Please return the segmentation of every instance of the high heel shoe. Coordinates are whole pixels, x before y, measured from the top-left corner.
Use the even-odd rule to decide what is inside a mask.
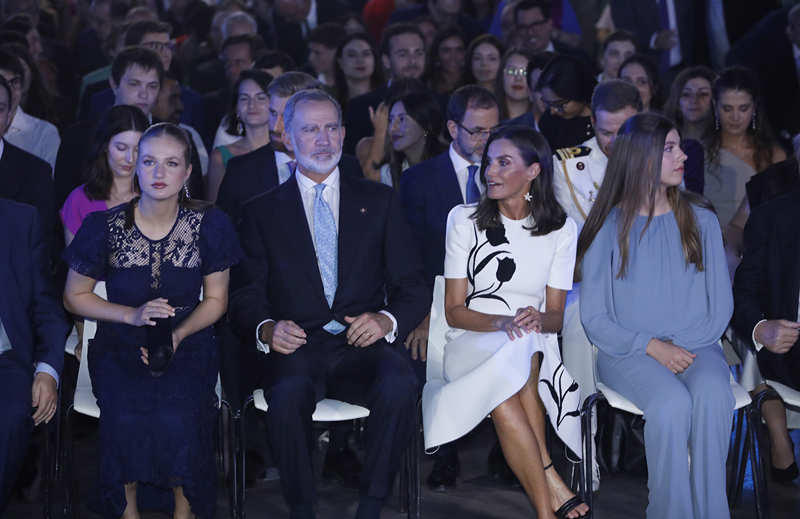
[[[787,483],[797,478],[800,474],[797,463],[793,462],[792,464],[785,468],[781,469],[773,467],[771,469],[771,475],[773,480],[779,483]]]

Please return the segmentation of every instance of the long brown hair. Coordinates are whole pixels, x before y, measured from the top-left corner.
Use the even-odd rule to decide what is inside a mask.
[[[618,208],[617,225],[617,239],[620,252],[620,265],[616,278],[625,278],[629,253],[629,235],[634,221],[643,205],[649,207],[648,219],[641,232],[640,239],[653,219],[656,196],[660,185],[663,151],[667,134],[676,127],[670,120],[656,113],[648,112],[635,115],[626,121],[618,133],[600,190],[579,237],[578,243],[577,264],[580,265],[584,255],[613,209]],[[713,210],[710,204],[701,197],[675,186],[667,188],[667,198],[675,216],[679,230],[686,264],[694,264],[699,272],[704,270],[702,244],[692,206],[695,205]]]

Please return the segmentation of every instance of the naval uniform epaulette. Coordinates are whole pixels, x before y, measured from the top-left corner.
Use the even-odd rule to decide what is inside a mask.
[[[592,149],[586,146],[575,146],[571,147],[561,148],[556,151],[556,153],[562,161],[563,160],[588,156],[591,153]]]

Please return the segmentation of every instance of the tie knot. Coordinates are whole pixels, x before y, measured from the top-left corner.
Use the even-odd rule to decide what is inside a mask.
[[[296,166],[296,162],[295,160],[291,160],[287,162],[287,164],[289,168],[290,173],[293,174],[295,173]]]
[[[319,198],[321,197],[323,192],[326,187],[326,184],[322,183],[314,185],[314,188],[316,192],[316,197]]]
[[[478,168],[478,166],[476,165],[471,165],[469,166],[468,167],[468,172],[471,177],[473,177],[476,172]]]

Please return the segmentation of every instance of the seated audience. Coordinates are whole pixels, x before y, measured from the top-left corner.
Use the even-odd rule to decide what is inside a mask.
[[[501,73],[501,58],[504,52],[504,48],[501,42],[495,37],[485,33],[471,41],[466,52],[465,63],[466,67],[465,74],[465,83],[478,85],[492,92],[497,96],[498,77]]]
[[[448,94],[463,84],[465,69],[465,54],[466,42],[460,29],[456,27],[449,27],[438,30],[428,51],[428,61],[431,72],[429,79],[431,90],[438,94]]]
[[[596,80],[600,82],[618,78],[620,65],[625,61],[636,53],[637,49],[635,40],[632,34],[623,30],[619,30],[609,35],[602,43],[600,51],[599,62],[601,71]]]
[[[435,30],[448,26],[454,25],[460,27],[469,42],[484,31],[480,24],[465,12],[464,8],[465,0],[427,0],[416,5],[411,5],[396,8],[388,20],[390,24],[405,22],[418,23],[421,18],[429,19]]]
[[[109,211],[89,214],[64,255],[70,268],[64,293],[64,302],[69,312],[97,320],[97,331],[88,354],[89,369],[100,412],[100,433],[98,445],[99,505],[105,517],[139,517],[139,507],[151,508],[146,496],[152,496],[153,503],[170,503],[169,494],[174,495],[174,510],[161,510],[183,519],[213,516],[216,505],[215,439],[218,412],[214,393],[218,370],[217,348],[211,326],[226,312],[228,292],[228,269],[238,261],[240,253],[234,229],[224,213],[187,198],[185,185],[191,173],[191,140],[185,132],[169,122],[151,126],[140,139],[135,177],[142,196]],[[92,293],[97,281],[105,279],[108,301]]]
[[[655,111],[660,110],[662,101],[661,92],[661,84],[655,64],[646,56],[639,54],[635,54],[623,62],[619,68],[619,78],[632,84],[639,89],[644,107],[644,111]]]
[[[712,86],[716,78],[716,73],[707,67],[703,66],[696,66],[685,69],[678,74],[672,84],[669,96],[664,108],[664,114],[676,123],[682,139],[694,139],[706,144],[714,128],[714,117],[711,100]]]
[[[0,256],[0,277],[12,281],[3,283],[3,298],[14,303],[0,306],[0,387],[3,395],[3,411],[0,417],[0,514],[3,514],[10,500],[16,479],[23,465],[33,428],[50,422],[58,409],[58,383],[64,359],[64,342],[69,330],[69,325],[51,282],[48,251],[42,236],[37,210],[31,206],[0,198],[0,242],[13,245]],[[0,93],[0,108],[9,102],[1,100],[6,94]],[[0,84],[0,92],[7,88]]]
[[[548,108],[539,120],[539,128],[553,149],[576,146],[594,136],[594,131],[591,120],[591,97],[596,81],[589,65],[578,58],[567,56],[556,56],[544,67],[537,83],[537,87],[541,94],[541,101]]]
[[[443,147],[441,139],[442,125],[442,114],[438,101],[430,92],[420,91],[401,95],[378,107],[372,122],[376,129],[375,136],[362,139],[357,148],[356,153],[365,177],[399,189],[402,174],[410,167],[427,160],[440,153]]]
[[[256,335],[258,348],[270,356],[263,379],[267,403],[267,433],[279,468],[283,493],[293,518],[313,518],[315,505],[312,415],[317,401],[329,397],[366,406],[371,411],[367,420],[365,455],[356,518],[378,519],[413,430],[419,384],[409,363],[392,343],[403,339],[423,316],[430,304],[418,255],[394,191],[383,185],[342,175],[340,158],[344,134],[339,104],[322,90],[303,90],[293,95],[285,105],[286,145],[294,152],[298,167],[294,178],[249,202],[244,208],[241,239],[247,256],[240,274],[236,274],[231,300],[231,317],[243,334]],[[287,242],[298,242],[299,247],[287,248]],[[353,219],[360,212],[370,217]]]
[[[237,84],[234,89],[235,93],[231,105],[231,111],[227,116],[228,124],[227,133],[240,136],[239,139],[230,144],[217,147],[212,153],[207,182],[207,188],[208,200],[212,202],[216,201],[218,190],[226,171],[228,161],[233,157],[246,154],[268,144],[270,140],[269,131],[269,97],[268,90],[272,77],[265,72],[254,70],[246,70],[241,73]]]
[[[0,48],[16,56],[20,59],[24,69],[24,81],[20,101],[20,105],[28,115],[53,125],[57,128],[63,123],[66,114],[71,110],[65,107],[58,106],[59,102],[65,104],[65,98],[53,85],[45,84],[39,65],[23,45],[12,43],[3,43]]]
[[[754,209],[747,222],[744,233],[744,255],[735,275],[734,286],[735,308],[733,325],[741,337],[750,337],[755,348],[760,374],[766,379],[776,381],[800,391],[800,347],[797,342],[800,328],[800,315],[798,311],[798,264],[800,260],[796,226],[800,213],[800,192],[796,189]],[[788,433],[786,423],[786,411],[781,400],[770,399],[763,402],[760,410],[769,431],[772,479],[784,484],[798,477],[798,468],[794,458],[794,446]],[[765,385],[759,385],[753,393],[766,389]]]
[[[74,189],[67,198],[59,213],[64,229],[64,238],[66,246],[70,244],[84,220],[90,213],[107,210],[129,202],[138,194],[134,184],[134,177],[139,139],[150,124],[139,108],[127,105],[118,105],[109,110],[97,130],[97,143],[89,161],[89,169],[85,176],[87,181]]]
[[[531,104],[529,88],[526,82],[528,66],[531,58],[527,52],[517,48],[511,48],[506,51],[501,61],[500,73],[497,78],[498,101],[500,108],[502,121],[517,118],[528,112]]]
[[[550,52],[545,52],[534,55],[529,61],[526,74],[526,82],[528,86],[530,105],[529,110],[523,114],[513,119],[508,120],[505,124],[519,124],[530,127],[539,131],[539,122],[542,116],[548,109],[542,100],[541,90],[538,85],[538,82],[542,72],[551,59],[555,58],[555,54]]]
[[[296,70],[296,65],[290,56],[280,51],[266,49],[255,62],[253,68],[266,72],[275,78],[287,72]]]
[[[270,35],[273,40],[271,47],[277,49],[290,55],[296,63],[304,63],[308,54],[308,41],[309,33],[319,25],[330,22],[351,10],[344,0],[276,0],[269,14],[269,20],[272,30]]]
[[[523,0],[513,4],[509,3],[512,13],[515,45],[519,45],[532,54],[548,51],[561,54],[576,55],[586,60],[584,53],[577,48],[580,42],[580,36],[554,28],[553,17],[553,2],[546,0]]]
[[[686,517],[730,518],[726,492],[726,465],[734,405],[729,369],[719,341],[731,318],[733,303],[719,223],[706,201],[680,187],[686,157],[681,150],[679,134],[671,122],[659,114],[645,113],[628,118],[615,140],[603,183],[578,240],[578,263],[582,269],[580,317],[588,337],[598,349],[597,366],[598,379],[644,411],[644,444],[648,473],[648,518]]]
[[[338,101],[345,110],[350,100],[379,88],[384,84],[381,64],[378,59],[378,54],[369,37],[362,33],[357,33],[348,36],[342,41],[336,51],[334,66],[335,70],[334,75],[335,83],[334,87]]]
[[[6,141],[47,162],[51,175],[54,167],[57,151],[61,141],[58,131],[54,125],[48,122],[30,115],[23,110],[21,102],[31,85],[30,80],[32,73],[31,68],[26,72],[27,65],[16,55],[0,48],[0,74],[6,79],[12,90],[11,104],[9,108],[9,114],[10,120],[4,136]]]
[[[545,409],[557,433],[574,453],[580,452],[580,426],[576,416],[562,421],[558,417],[580,408],[577,394],[554,400],[554,395],[562,395],[573,382],[561,363],[557,335],[561,328],[566,294],[572,285],[577,233],[575,222],[568,218],[556,200],[552,190],[552,153],[544,137],[530,128],[508,125],[490,135],[481,165],[481,178],[485,178],[486,192],[477,205],[458,205],[448,214],[444,274],[446,280],[444,310],[449,327],[441,375],[427,383],[423,392],[423,417],[426,448],[450,442],[468,433],[490,413],[506,459],[540,517],[583,517],[589,508],[569,490],[553,467],[546,445]]]
[[[307,39],[309,52],[308,53],[308,72],[318,79],[321,83],[329,87],[335,86],[335,61],[336,51],[346,35],[344,34],[341,26],[334,23],[326,23],[318,26],[310,31]]]

